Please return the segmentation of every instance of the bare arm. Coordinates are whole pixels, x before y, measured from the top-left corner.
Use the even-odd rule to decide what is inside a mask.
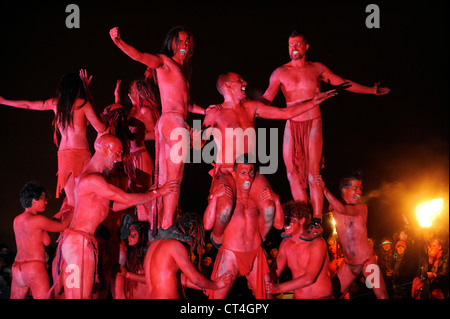
[[[167,195],[167,194],[179,191],[179,182],[174,180],[166,183],[161,188],[150,191],[146,193],[141,194],[135,193],[127,193],[116,187],[110,184],[108,184],[117,194],[113,195],[115,199],[110,197],[104,196],[114,201],[113,206],[113,211],[115,212],[123,210],[135,205],[144,204],[150,202],[159,197]],[[118,189],[121,192],[117,192]]]
[[[276,69],[271,75],[270,79],[269,80],[269,85],[264,94],[258,100],[263,103],[267,105],[270,105],[274,99],[277,94],[281,84],[279,77],[279,69]]]
[[[315,178],[315,183],[320,186],[323,190],[324,196],[326,197],[332,208],[333,213],[352,216],[360,215],[362,209],[367,209],[366,204],[347,205],[343,203],[332,194],[327,188],[323,180],[319,174]]]
[[[390,89],[385,87],[379,87],[379,82],[374,84],[372,87],[366,86],[347,79],[345,79],[333,73],[329,68],[322,64],[321,65],[322,70],[321,79],[324,81],[334,86],[337,86],[347,82],[347,88],[344,89],[349,92],[366,94],[381,95],[388,94],[390,91]]]
[[[44,216],[40,215],[36,215],[36,217],[34,221],[35,222],[37,227],[46,231],[53,232],[60,232],[67,228],[69,225],[72,219],[73,215],[73,210],[72,210],[66,214],[64,219],[61,221],[52,220]]]
[[[161,58],[155,55],[147,53],[143,53],[131,46],[126,43],[121,39],[118,27],[115,27],[110,30],[110,36],[114,43],[127,55],[134,60],[146,65],[151,68],[154,69],[161,67],[164,64]]]
[[[206,115],[206,109],[205,109],[198,105],[194,103],[189,103],[188,106],[188,111],[192,113],[204,115]]]
[[[85,106],[83,108],[85,115],[89,122],[94,128],[97,132],[98,133],[102,133],[106,130],[106,125],[101,121],[93,109],[92,105],[88,102],[87,102]]]
[[[326,252],[326,248],[323,242],[316,242],[314,246],[310,249],[310,256],[307,264],[305,268],[305,273],[289,281],[282,283],[273,286],[270,292],[274,294],[291,291],[303,288],[312,284],[315,282],[322,268],[325,257]]]
[[[7,100],[0,96],[0,105],[5,105],[17,108],[26,109],[32,110],[43,111],[51,110],[56,111],[56,105],[53,104],[52,99],[36,101],[20,100]]]
[[[220,289],[230,284],[229,274],[219,277],[217,281],[212,281],[208,279],[199,272],[196,269],[192,264],[187,253],[186,249],[180,242],[176,242],[174,246],[174,250],[172,256],[180,269],[184,274],[191,284],[202,289],[211,289],[213,290]]]
[[[211,230],[215,223],[217,202],[218,198],[225,195],[233,199],[233,192],[230,186],[222,184],[220,184],[213,190],[208,198],[209,202],[207,207],[204,213],[203,220],[205,230]]]
[[[256,116],[268,119],[289,119],[298,116],[303,113],[306,112],[315,107],[327,99],[337,94],[335,90],[331,90],[326,92],[318,92],[312,100],[300,102],[292,105],[291,107],[283,108],[272,106],[265,105],[261,102],[257,101],[254,102],[256,107]]]

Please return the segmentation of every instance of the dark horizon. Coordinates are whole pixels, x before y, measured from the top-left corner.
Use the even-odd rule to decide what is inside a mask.
[[[339,91],[338,95],[322,104],[325,166],[322,175],[336,196],[339,176],[350,170],[361,169],[363,173],[364,196],[369,206],[368,231],[370,237],[380,238],[397,230],[404,224],[404,214],[420,235],[413,212],[419,202],[442,196],[445,201],[445,211],[436,230],[448,237],[448,170],[449,34],[448,3],[443,1],[419,2],[378,2],[381,23],[379,29],[368,29],[365,24],[367,1],[322,2],[318,4],[282,1],[261,1],[258,6],[230,1],[228,5],[182,1],[169,4],[153,4],[143,1],[77,1],[80,11],[80,29],[68,29],[65,25],[67,1],[56,2],[43,1],[26,3],[0,3],[1,72],[0,79],[0,97],[19,100],[43,100],[54,96],[62,74],[85,68],[93,77],[91,89],[97,114],[114,101],[113,91],[117,79],[122,79],[121,96],[126,108],[130,107],[126,92],[129,83],[134,79],[143,77],[145,67],[127,57],[114,45],[109,36],[109,29],[118,25],[124,40],[140,50],[155,53],[159,52],[166,32],[175,25],[184,25],[194,33],[195,48],[191,86],[192,100],[203,107],[222,102],[214,84],[219,74],[231,71],[241,74],[247,84],[248,97],[257,97],[266,90],[270,75],[275,68],[289,61],[287,39],[293,29],[306,33],[310,43],[307,59],[322,62],[338,75],[368,86],[378,81],[392,90],[387,96],[372,96]],[[45,215],[49,217],[58,211],[63,198],[55,199],[57,160],[52,128],[53,113],[24,110],[0,105],[2,168],[3,177],[1,204],[0,242],[16,250],[12,225],[14,217],[23,212],[18,193],[27,181],[35,180],[46,187],[51,195]],[[182,211],[196,211],[201,214],[206,207],[211,178],[208,174],[211,164],[186,164],[179,203]],[[285,121],[256,119],[257,127],[278,128],[278,172],[266,176],[283,203],[291,199],[281,148]],[[280,91],[272,105],[284,107],[285,101]],[[93,153],[94,130],[90,126],[88,136]],[[149,142],[149,152],[154,159],[154,143]],[[203,117],[189,114],[188,123]],[[330,88],[324,84],[322,90]]]

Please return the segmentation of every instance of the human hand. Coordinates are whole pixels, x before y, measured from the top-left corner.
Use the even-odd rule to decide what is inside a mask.
[[[324,187],[325,189],[325,182],[323,180],[321,175],[316,175],[314,178],[314,180],[316,184],[317,185],[323,189]]]
[[[317,92],[313,99],[313,101],[314,105],[317,105],[330,98],[336,95],[337,95],[337,93],[335,89],[330,90],[325,92]]]
[[[220,105],[211,105],[206,109],[205,114],[214,109],[219,110],[217,111],[221,111],[223,108],[223,106],[219,104]]]
[[[118,27],[113,27],[115,28],[110,29],[110,36],[111,38],[115,43],[120,40],[120,36],[119,29]]]
[[[226,196],[230,198],[233,198],[234,196],[232,188],[229,186],[224,184],[220,184],[212,191],[210,197],[215,197],[217,198],[225,195]]]
[[[275,193],[273,191],[270,187],[264,187],[264,190],[260,193],[259,197],[260,201],[271,200],[275,201],[277,199],[278,195]]]
[[[381,82],[378,82],[373,85],[374,90],[374,94],[377,95],[384,95],[389,93],[390,91],[390,89],[386,87],[379,87],[380,83]]]
[[[216,279],[215,282],[217,286],[217,289],[221,289],[230,286],[232,283],[232,278],[231,273],[232,272],[228,271]]]
[[[86,69],[80,69],[79,75],[81,79],[85,86],[86,87],[88,87],[90,84],[93,76],[88,77]]]
[[[265,281],[265,286],[267,295],[268,294],[279,294],[280,292],[279,286],[273,282],[271,281]]]
[[[152,191],[152,192],[156,192],[158,197],[167,195],[172,193],[176,193],[179,192],[180,188],[180,182],[176,180],[173,180],[166,183],[158,189],[156,191]]]

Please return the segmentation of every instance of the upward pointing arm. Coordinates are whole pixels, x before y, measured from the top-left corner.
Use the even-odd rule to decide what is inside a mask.
[[[155,55],[138,51],[137,49],[126,43],[121,39],[118,27],[115,27],[110,30],[110,34],[111,38],[116,45],[127,55],[134,60],[146,65],[151,68],[154,69],[161,67],[164,64],[161,58]]]

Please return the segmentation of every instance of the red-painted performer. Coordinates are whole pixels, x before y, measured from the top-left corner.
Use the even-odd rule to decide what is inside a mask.
[[[86,134],[87,125],[91,124],[99,134],[105,130],[105,126],[97,116],[88,98],[87,88],[92,78],[87,76],[86,70],[81,70],[79,75],[74,73],[69,73],[63,76],[60,84],[59,93],[57,97],[39,101],[7,100],[0,96],[0,104],[7,105],[18,108],[42,111],[53,111],[55,115],[54,123],[55,127],[55,133],[54,140],[56,145],[58,145],[57,136],[57,130],[61,134],[61,138],[58,148],[58,180],[57,185],[56,198],[59,198],[60,192],[64,189],[66,196],[66,203],[72,207],[74,206],[74,196],[75,178],[80,174],[83,167],[88,163],[91,156],[88,141]]]
[[[334,90],[318,94],[310,101],[299,103],[295,107],[287,108],[279,108],[266,105],[259,101],[247,99],[245,91],[247,84],[239,74],[230,72],[219,76],[216,87],[225,100],[220,104],[209,107],[204,120],[203,126],[212,128],[206,130],[206,135],[212,134],[217,147],[216,163],[212,172],[213,179],[210,191],[215,191],[219,187],[228,191],[217,194],[217,202],[215,206],[210,205],[208,209],[215,209],[215,213],[204,213],[204,225],[206,230],[212,230],[211,237],[214,244],[219,245],[222,241],[223,233],[230,219],[235,202],[235,183],[232,176],[233,164],[238,157],[245,153],[250,153],[256,160],[256,135],[248,134],[248,139],[237,132],[255,132],[255,121],[256,117],[268,119],[289,119],[317,106],[317,105],[335,94]],[[261,227],[263,241],[273,225],[278,229],[282,229],[284,221],[282,209],[277,195],[273,193],[267,179],[260,173],[255,171],[255,178],[250,195],[258,206],[264,217]],[[207,217],[212,215],[214,219]]]
[[[256,171],[253,159],[249,158],[249,154],[242,154],[236,161],[231,174],[234,180],[235,196],[235,206],[230,220],[223,233],[223,241],[218,251],[215,261],[211,279],[217,278],[227,272],[231,272],[231,278],[233,285],[238,275],[245,276],[252,291],[256,299],[267,299],[264,283],[265,276],[269,274],[269,270],[266,258],[262,246],[262,235],[265,230],[261,228],[261,220],[264,220],[264,213],[259,210],[257,200],[252,199],[250,193],[255,179]],[[222,289],[206,292],[210,299],[225,299],[231,290],[231,286]],[[217,198],[214,192],[211,200],[208,205],[215,205]],[[209,210],[214,215],[215,210]]]
[[[184,169],[184,161],[174,161],[171,155],[171,150],[174,145],[185,142],[184,149],[189,150],[189,133],[186,119],[190,97],[189,90],[189,81],[191,70],[191,59],[193,52],[193,34],[181,27],[174,27],[168,33],[163,45],[162,53],[156,54],[144,53],[129,45],[121,39],[118,27],[114,27],[110,32],[111,39],[123,52],[133,59],[144,64],[149,68],[155,71],[155,77],[159,89],[161,101],[161,116],[157,123],[158,151],[158,186],[170,181],[178,181],[181,185]],[[188,241],[191,239],[183,235],[173,226],[174,218],[178,203],[179,191],[163,197],[162,217],[159,221],[160,226],[156,238],[170,238]],[[181,142],[177,139],[171,139],[171,134],[175,129],[181,136]]]
[[[190,242],[189,254],[184,242],[172,239],[159,239],[152,243],[146,255],[144,263],[145,277],[147,288],[147,298],[152,299],[177,299],[184,296],[184,291],[181,290],[182,286],[198,289],[221,289],[230,285],[230,274],[226,273],[212,281],[202,275],[194,266],[191,261],[190,255],[196,251],[200,252],[203,243],[204,231],[201,219],[197,214],[188,212],[180,215],[176,222],[176,226],[183,233],[194,239]]]
[[[333,279],[333,293],[336,298],[341,298],[347,291],[351,284],[361,272],[366,278],[370,275],[375,282],[371,283],[375,294],[378,299],[387,299],[388,297],[384,280],[381,272],[377,264],[376,256],[368,240],[366,222],[367,224],[368,209],[366,204],[361,202],[362,188],[362,180],[360,174],[356,173],[343,177],[340,182],[340,188],[343,201],[338,199],[327,189],[321,175],[315,177],[316,186],[321,189],[330,204],[336,223],[336,229],[344,254],[344,261],[339,269]]]
[[[313,241],[305,241],[299,238],[306,229],[305,225],[309,225],[312,213],[312,210],[309,204],[304,202],[295,202],[291,201],[283,205],[284,212],[286,217],[285,232],[285,237],[281,242],[278,255],[275,264],[271,267],[271,271],[275,278],[278,278],[287,265],[292,273],[292,280],[287,281],[275,284],[275,280],[266,283],[267,294],[277,294],[292,291],[294,299],[332,299],[332,283],[328,273],[328,265],[329,261],[328,254],[327,245],[323,237]]]
[[[159,197],[175,191],[179,186],[176,181],[169,182],[157,190],[150,191],[146,193],[127,193],[115,186],[107,182],[105,177],[113,167],[115,163],[122,160],[122,145],[119,139],[111,135],[106,134],[99,137],[95,143],[95,153],[90,161],[78,178],[75,192],[76,200],[74,215],[69,227],[65,230],[59,240],[58,250],[56,258],[60,261],[59,273],[61,274],[65,297],[69,299],[92,298],[92,289],[96,276],[97,254],[97,246],[94,234],[97,228],[106,218],[109,211],[110,202],[114,201],[113,210],[118,211],[141,204],[152,201],[155,197]]]
[[[45,211],[47,203],[47,190],[38,184],[32,182],[25,185],[20,193],[20,200],[25,211],[16,217],[13,224],[17,248],[17,252],[12,269],[11,299],[25,299],[30,291],[33,299],[44,299],[50,288],[50,282],[47,270],[47,265],[45,257],[45,246],[49,245],[51,241],[50,237],[47,232],[59,232],[65,229],[69,224],[73,215],[73,210],[67,210],[60,222],[48,218],[39,214]]]
[[[313,207],[313,218],[307,232],[301,236],[305,239],[311,240],[322,234],[323,230],[321,223],[323,204],[323,193],[314,182],[314,177],[320,173],[322,158],[323,139],[322,134],[322,122],[320,108],[318,104],[316,107],[288,121],[285,126],[283,145],[283,156],[287,172],[287,177],[289,181],[292,195],[295,201],[308,201],[308,195],[307,190],[309,186],[309,194]],[[331,72],[329,68],[321,63],[306,60],[306,53],[310,46],[305,36],[294,31],[290,36],[288,42],[289,54],[291,61],[277,68],[271,75],[269,85],[260,100],[270,105],[280,88],[284,95],[287,107],[291,107],[294,103],[311,99],[320,88],[321,80],[351,92],[378,95],[388,94],[390,89],[382,87],[377,83],[371,88],[343,78]]]

